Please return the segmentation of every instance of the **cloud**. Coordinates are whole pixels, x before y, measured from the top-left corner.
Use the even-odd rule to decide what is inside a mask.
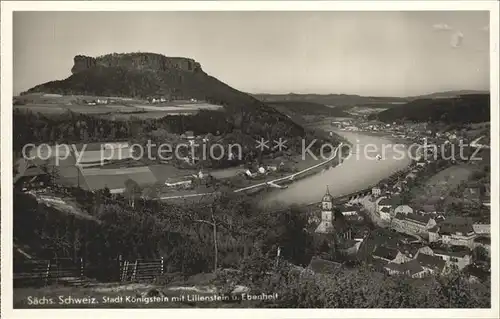
[[[449,24],[444,23],[440,23],[438,24],[434,24],[433,27],[432,25],[433,29],[437,30],[444,31],[452,30],[451,26],[447,25]]]
[[[461,46],[463,41],[464,36],[462,32],[460,31],[458,31],[452,34],[450,43],[452,47],[457,48]]]

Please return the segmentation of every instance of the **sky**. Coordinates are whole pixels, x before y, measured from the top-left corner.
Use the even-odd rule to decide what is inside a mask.
[[[98,56],[109,53],[139,52],[152,52],[170,56],[181,56],[195,59],[207,73],[235,88],[250,93],[287,93],[352,94],[379,96],[407,96],[452,90],[489,90],[489,13],[478,11],[339,12],[15,12],[13,24],[14,95],[39,84],[70,77],[74,55]]]

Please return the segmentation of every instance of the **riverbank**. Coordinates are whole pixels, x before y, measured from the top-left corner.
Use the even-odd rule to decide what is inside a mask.
[[[328,185],[330,194],[335,197],[338,197],[358,191],[376,183],[390,175],[408,166],[411,161],[405,149],[402,155],[394,149],[386,146],[394,144],[391,140],[384,138],[362,134],[358,132],[350,132],[337,130],[333,130],[336,134],[340,135],[347,139],[351,144],[356,146],[356,150],[339,165],[333,168],[290,185],[287,189],[278,191],[271,192],[261,198],[261,202],[265,205],[270,205],[283,204],[287,205],[294,204],[306,204],[320,200]],[[356,152],[357,149],[366,150],[368,148],[375,152],[385,150],[385,156],[379,160],[373,156],[367,156],[364,151]],[[405,144],[400,147],[405,148]]]

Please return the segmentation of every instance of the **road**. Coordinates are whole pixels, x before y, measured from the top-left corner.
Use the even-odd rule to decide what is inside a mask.
[[[268,187],[274,184],[276,185],[281,182],[286,181],[293,181],[296,177],[304,174],[314,169],[322,166],[327,164],[336,158],[338,151],[342,146],[344,144],[340,143],[334,151],[332,156],[326,160],[320,163],[307,168],[303,170],[280,178],[273,180],[264,182],[235,190],[232,192],[237,193],[261,187]],[[201,193],[184,195],[172,196],[168,196],[160,197],[159,200],[177,199],[197,197],[211,195],[216,194],[216,192],[211,193]]]

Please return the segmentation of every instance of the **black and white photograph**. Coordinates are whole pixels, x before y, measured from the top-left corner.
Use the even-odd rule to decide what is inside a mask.
[[[127,308],[184,309],[215,308],[264,309],[298,308],[329,309],[328,317],[340,317],[344,309],[380,310],[363,316],[423,316],[451,316],[458,307],[484,318],[498,317],[498,162],[498,5],[496,1],[470,2],[422,2],[382,1],[380,8],[339,1],[286,2],[204,1],[176,6],[167,2],[78,1],[30,3],[2,1],[2,175],[2,316],[22,317],[27,309],[64,315],[58,309],[106,309]]]

